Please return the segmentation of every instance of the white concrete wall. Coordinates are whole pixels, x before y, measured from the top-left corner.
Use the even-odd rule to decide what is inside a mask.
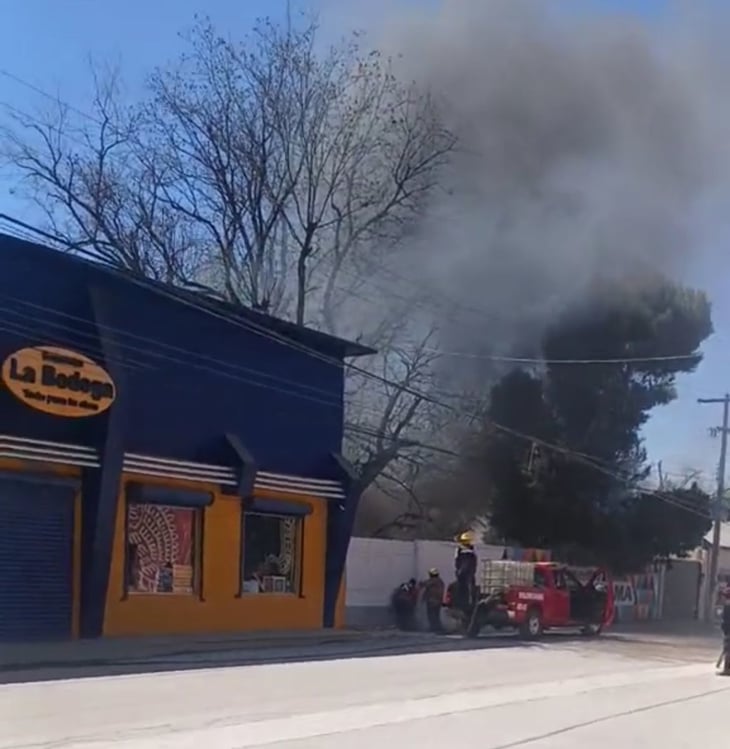
[[[359,538],[351,538],[346,565],[346,598],[347,606],[379,606],[388,605],[390,594],[397,584],[412,577],[418,577],[416,567],[413,542]]]
[[[700,549],[695,552],[694,558],[701,562],[703,571],[703,577],[700,594],[699,611],[699,617],[705,620],[707,613],[705,610],[706,606],[707,586],[709,583],[710,553],[710,549]],[[730,548],[725,547],[721,547],[718,562],[718,576],[723,578],[730,577]],[[714,616],[714,604],[713,609],[709,612],[710,616]]]
[[[434,567],[439,570],[446,584],[453,580],[455,544],[451,542],[433,541],[403,541],[361,538],[351,538],[347,559],[346,578],[346,593],[347,623],[351,626],[385,624],[389,622],[389,605],[391,593],[398,584],[413,577],[420,581],[426,577],[429,569]],[[505,548],[498,546],[477,545],[476,549],[479,559],[501,559]]]
[[[439,570],[446,584],[452,583],[455,547],[454,542],[428,541],[402,541],[362,538],[351,539],[347,560],[346,581],[346,621],[349,626],[376,626],[390,624],[389,603],[393,588],[412,577],[422,581],[433,566]],[[648,574],[629,576],[614,581],[617,594],[617,618],[621,621],[654,619],[662,617],[664,574],[653,574],[647,569]],[[479,559],[502,559],[505,550],[502,546],[477,545],[476,549]],[[652,577],[651,585],[647,585],[647,577]]]

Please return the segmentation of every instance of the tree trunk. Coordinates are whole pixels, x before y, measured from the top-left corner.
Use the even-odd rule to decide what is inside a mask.
[[[297,264],[297,293],[296,320],[297,324],[304,325],[306,298],[306,263],[308,252],[302,251],[299,256]]]

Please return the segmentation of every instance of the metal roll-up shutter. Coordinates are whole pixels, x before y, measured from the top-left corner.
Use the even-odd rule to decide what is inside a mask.
[[[70,637],[72,624],[74,501],[75,490],[68,486],[7,479],[3,477],[0,481],[0,641],[56,640]]]

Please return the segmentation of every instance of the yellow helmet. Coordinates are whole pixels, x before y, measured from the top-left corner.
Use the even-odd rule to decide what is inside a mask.
[[[474,546],[474,540],[473,533],[469,531],[466,531],[461,533],[458,537],[458,542],[463,545]]]

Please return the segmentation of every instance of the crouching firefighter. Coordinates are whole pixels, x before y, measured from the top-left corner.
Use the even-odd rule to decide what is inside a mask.
[[[419,591],[416,579],[412,577],[409,581],[398,586],[393,592],[391,599],[391,606],[396,619],[396,623],[399,629],[406,631],[414,630],[416,628],[415,615],[418,599]]]
[[[456,590],[458,598],[458,607],[466,611],[471,611],[476,603],[476,586],[477,558],[471,533],[465,532],[458,537],[458,545],[455,557]]]

